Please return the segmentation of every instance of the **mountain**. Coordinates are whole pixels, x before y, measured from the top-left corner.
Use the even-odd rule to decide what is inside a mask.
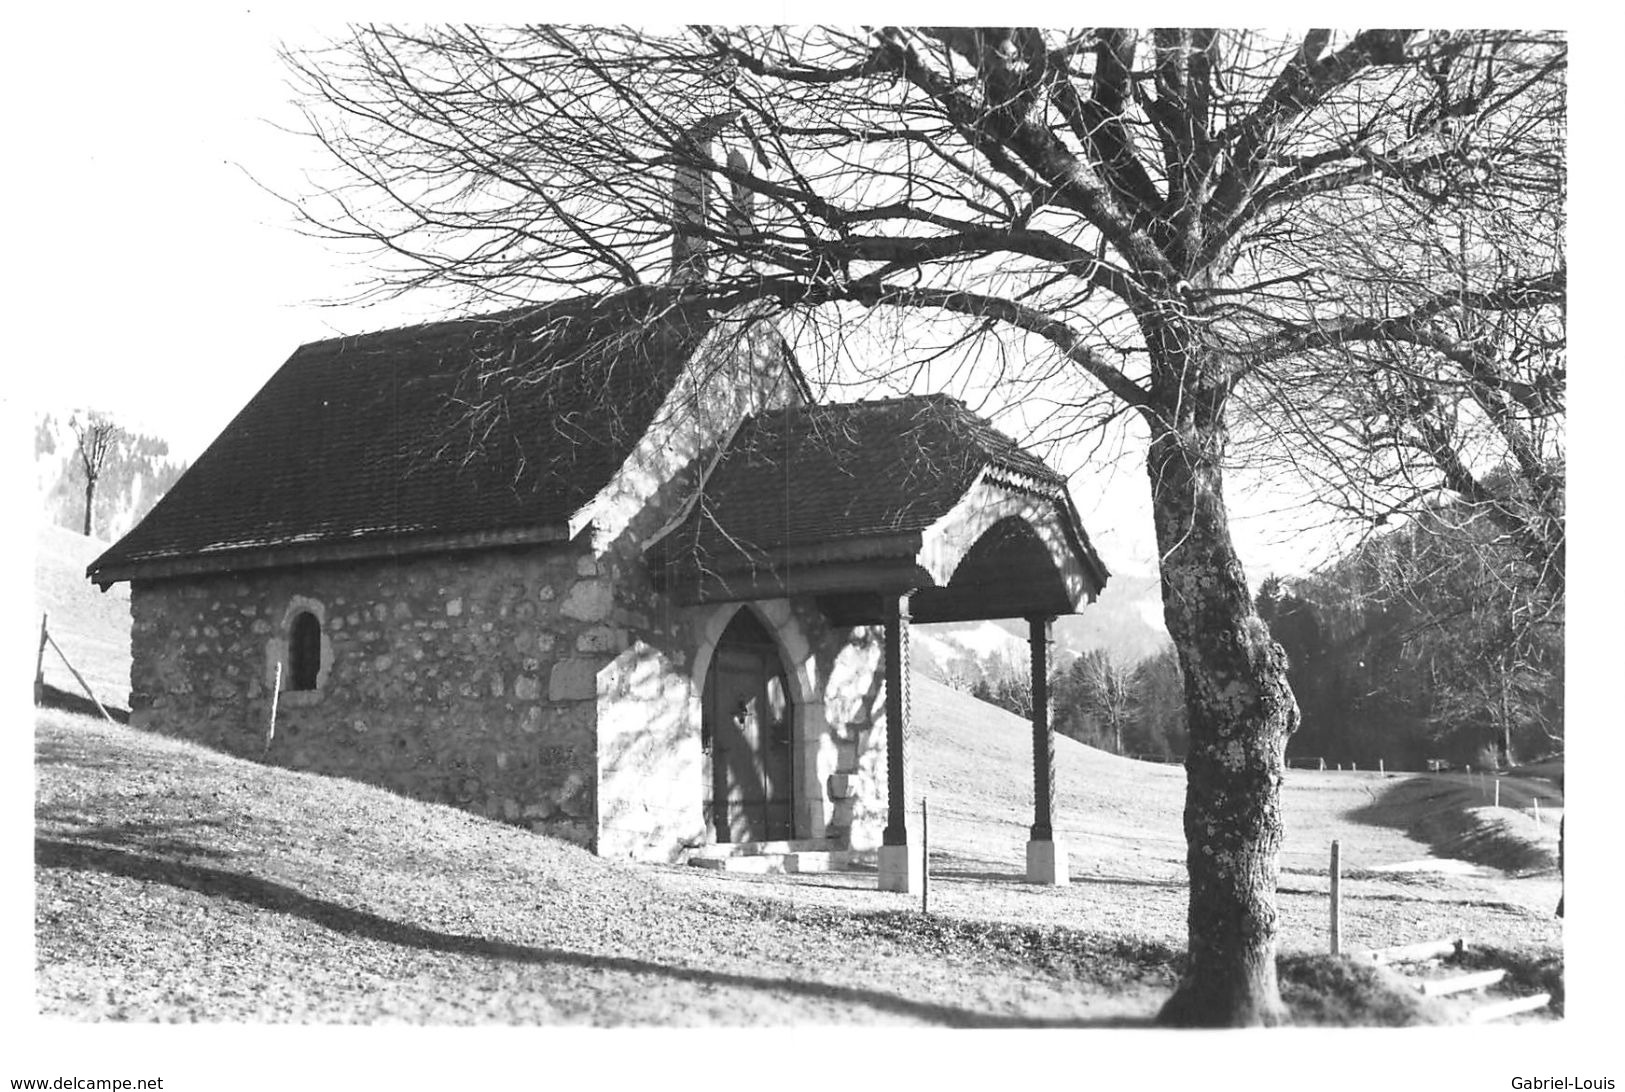
[[[1155,574],[1114,573],[1097,601],[1084,607],[1079,614],[1058,618],[1053,628],[1057,664],[1101,647],[1131,666],[1153,655],[1170,642],[1163,621],[1159,578]],[[963,672],[969,663],[993,664],[1007,657],[1024,664],[1028,653],[1028,627],[1023,619],[1004,619],[988,621],[945,623],[914,627],[910,649],[916,669],[941,680]]]
[[[1125,572],[1113,574],[1097,601],[1084,607],[1080,614],[1059,618],[1054,626],[1057,646],[1075,655],[1103,647],[1128,664],[1134,664],[1155,654],[1171,642],[1164,623],[1159,575]]]

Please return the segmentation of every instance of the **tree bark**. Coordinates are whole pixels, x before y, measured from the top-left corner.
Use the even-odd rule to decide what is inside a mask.
[[[1159,1014],[1159,1022],[1179,1026],[1250,1026],[1279,1024],[1285,1019],[1275,966],[1277,858],[1282,832],[1280,793],[1285,742],[1298,723],[1298,710],[1286,678],[1286,657],[1256,613],[1229,532],[1222,485],[1222,398],[1186,396],[1154,431],[1148,461],[1159,550],[1165,619],[1183,667],[1189,722],[1184,820],[1190,888],[1188,964],[1179,986]]]

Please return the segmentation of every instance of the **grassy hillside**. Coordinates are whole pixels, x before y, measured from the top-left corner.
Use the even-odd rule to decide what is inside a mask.
[[[43,525],[35,535],[35,574],[36,607],[32,623],[36,637],[41,613],[47,614],[52,637],[106,707],[127,710],[130,684],[130,636],[131,622],[128,584],[116,584],[103,594],[85,578],[85,569],[109,544],[60,527]],[[44,660],[45,684],[66,694],[79,697],[83,692],[55,651],[47,647]]]
[[[963,862],[998,863],[1019,873],[1024,869],[1025,845],[1033,819],[1033,762],[1031,725],[1025,720],[916,674],[913,680],[915,756],[920,782],[918,791],[928,798],[935,846]],[[1133,856],[1136,873],[1164,880],[1182,874],[1184,843],[1179,819],[1183,808],[1184,776],[1182,768],[1131,761],[1091,748],[1064,736],[1055,737],[1056,821],[1060,837],[1072,846],[1076,867],[1111,870],[1121,866],[1120,857]]]
[[[642,867],[596,858],[580,849],[444,807],[421,804],[349,782],[263,767],[174,741],[55,712],[40,716],[37,875],[38,997],[44,1012],[102,1019],[635,1023],[916,1023],[987,1026],[1142,1019],[1169,985],[1171,951],[1081,929],[965,927],[948,918],[924,932],[910,924],[907,897],[854,889],[856,909],[760,890],[741,893],[695,869]]]
[[[1550,781],[1503,777],[1500,816],[1491,807],[1493,784],[1464,775],[1384,776],[1375,772],[1291,771],[1283,787],[1287,829],[1282,859],[1287,870],[1324,871],[1333,837],[1342,840],[1344,859],[1369,867],[1407,863],[1432,856],[1460,858],[1517,873],[1554,869],[1563,795]],[[913,685],[917,767],[942,852],[963,858],[1006,862],[1019,871],[1032,818],[1032,749],[1029,723],[916,674]],[[1057,792],[1056,825],[1072,849],[1074,872],[1132,867],[1137,875],[1169,879],[1183,878],[1185,845],[1182,823],[1185,783],[1183,767],[1131,761],[1057,735],[1055,742]],[[1499,856],[1474,844],[1491,837],[1491,829],[1501,831]],[[1533,819],[1532,800],[1543,796],[1541,823]]]
[[[925,686],[920,706],[933,725],[921,733],[922,776],[934,801],[932,916],[919,916],[915,897],[875,891],[871,872],[767,878],[618,863],[522,830],[341,780],[259,766],[171,740],[63,713],[42,712],[37,729],[36,929],[38,1002],[44,1012],[91,1019],[740,1024],[908,1022],[952,1025],[1121,1024],[1147,1020],[1175,981],[1183,932],[1184,892],[1166,825],[1177,772],[1080,751],[1070,755],[1069,818],[1077,882],[1069,888],[1035,888],[1019,881],[1024,794],[996,792],[1015,777],[1021,722],[974,721],[971,706]],[[1369,873],[1350,876],[1345,923],[1351,943],[1384,944],[1466,933],[1513,948],[1556,953],[1557,928],[1543,902],[1554,884],[1494,876],[1427,879]],[[1324,876],[1289,875],[1281,896],[1284,953],[1324,951]],[[1445,1019],[1413,1001],[1376,1010],[1325,1005],[1324,960],[1286,960],[1309,1020],[1337,1011],[1335,1022]],[[1300,809],[1327,797],[1295,793]]]

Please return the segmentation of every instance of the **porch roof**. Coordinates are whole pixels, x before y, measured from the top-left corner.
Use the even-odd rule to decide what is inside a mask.
[[[881,621],[881,597],[912,591],[911,614],[920,622],[1068,614],[1097,595],[1109,575],[1088,540],[1061,476],[955,399],[938,394],[844,404],[794,406],[747,418],[710,471],[690,508],[646,552],[657,581],[681,603],[715,602],[814,594],[831,617],[848,625]]]

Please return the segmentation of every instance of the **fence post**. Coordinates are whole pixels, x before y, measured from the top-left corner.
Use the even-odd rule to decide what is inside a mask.
[[[1385,760],[1379,757],[1379,775],[1385,775]]]
[[[1334,839],[1331,844],[1330,869],[1330,953],[1334,955],[1340,954],[1341,948],[1340,916],[1340,842]]]
[[[1494,807],[1499,809],[1500,786],[1501,782],[1499,777],[1494,778]]]
[[[47,625],[48,613],[42,613],[42,618],[35,679],[34,684],[34,702],[37,706],[42,702],[44,694],[43,663],[45,651],[48,639],[48,630]]]
[[[283,665],[279,658],[276,666],[268,729],[262,754],[262,759],[267,754],[274,738],[279,694]]]
[[[64,665],[86,694],[104,718],[110,723],[117,723],[100,701],[84,678],[73,665],[59,645],[47,635],[50,645],[58,654]]]

